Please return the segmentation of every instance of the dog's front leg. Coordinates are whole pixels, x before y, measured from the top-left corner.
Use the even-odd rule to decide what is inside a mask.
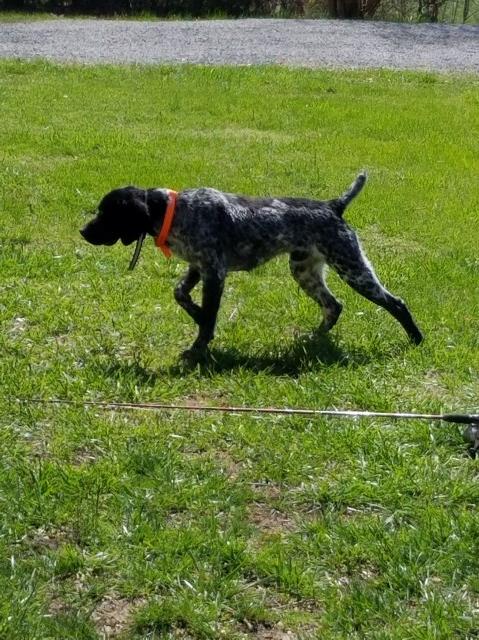
[[[201,315],[199,326],[199,333],[188,354],[189,355],[201,356],[206,353],[209,342],[213,339],[217,316],[223,291],[226,274],[226,270],[222,268],[207,268],[202,270],[201,277],[203,285]]]
[[[192,300],[190,293],[199,281],[201,277],[199,269],[190,265],[186,274],[176,287],[174,291],[174,296],[179,305],[187,312],[198,325],[200,325],[202,320],[202,308]]]

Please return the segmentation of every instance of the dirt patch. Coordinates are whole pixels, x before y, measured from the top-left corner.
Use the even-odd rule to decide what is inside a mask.
[[[369,564],[365,563],[364,566],[356,568],[353,576],[350,570],[345,569],[345,573],[341,575],[330,576],[329,582],[337,586],[348,587],[353,581],[357,581],[358,578],[364,582],[372,582],[377,579],[380,574],[379,570]]]
[[[39,421],[31,431],[26,432],[18,430],[19,435],[29,448],[29,452],[32,458],[38,460],[44,460],[51,459],[52,455],[50,449],[52,426],[49,421]]]
[[[259,640],[295,640],[299,637],[291,631],[286,631],[282,629],[277,627],[267,628],[261,628],[261,625],[255,633],[255,637]]]
[[[179,404],[190,407],[219,406],[225,406],[228,404],[225,395],[222,391],[218,391],[209,395],[198,393],[190,394],[180,399],[178,403]]]
[[[298,600],[290,597],[286,594],[264,586],[255,582],[245,586],[245,591],[248,591],[248,597],[252,597],[260,603],[266,612],[266,618],[260,619],[254,619],[243,618],[238,627],[241,634],[248,638],[257,638],[264,640],[296,639],[303,640],[318,638],[320,608],[317,602],[310,600]],[[284,616],[297,621],[287,623],[283,621]]]
[[[424,377],[421,383],[425,390],[428,398],[432,397],[440,400],[444,402],[451,399],[451,393],[442,382],[441,375],[438,371],[430,370],[425,373]]]
[[[264,482],[251,483],[252,491],[260,498],[266,500],[276,500],[280,498],[282,493],[286,490],[276,483]]]
[[[146,602],[143,598],[129,599],[121,597],[114,593],[106,594],[96,606],[91,615],[91,619],[97,631],[103,639],[113,638],[117,637],[128,629],[131,625],[134,612]]]
[[[28,328],[28,320],[22,316],[14,318],[8,331],[12,337],[16,337],[24,333]]]
[[[243,463],[238,461],[234,459],[228,451],[217,451],[214,455],[216,461],[224,474],[230,479],[234,481],[238,479],[242,472],[244,467]]]
[[[255,502],[250,506],[249,513],[249,519],[252,524],[263,533],[269,535],[290,533],[297,530],[297,526],[294,520],[289,516],[265,503]]]
[[[244,469],[244,465],[242,462],[235,460],[229,451],[222,450],[210,451],[197,451],[185,450],[184,454],[189,460],[207,463],[211,463],[217,466],[222,473],[228,478],[234,481],[238,479]]]
[[[66,614],[71,608],[59,597],[55,597],[50,601],[48,608],[48,617],[55,617]]]
[[[63,544],[73,539],[72,533],[66,528],[61,527],[57,528],[47,529],[43,527],[40,527],[22,537],[22,542],[24,542],[33,549],[37,551],[48,550],[56,550]]]
[[[86,446],[81,446],[76,449],[73,455],[72,462],[73,466],[81,466],[91,464],[97,460],[98,456],[98,452]]]
[[[312,626],[302,627],[296,631],[288,630],[280,623],[271,626],[259,624],[245,629],[247,637],[254,638],[257,640],[307,640],[317,638],[317,629]]]

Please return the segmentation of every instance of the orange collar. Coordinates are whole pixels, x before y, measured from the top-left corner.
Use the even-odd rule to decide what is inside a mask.
[[[168,198],[168,202],[163,222],[162,227],[159,233],[155,238],[155,244],[163,253],[168,259],[172,254],[171,250],[167,244],[167,240],[171,229],[175,213],[177,197],[177,192],[169,189],[167,190]]]

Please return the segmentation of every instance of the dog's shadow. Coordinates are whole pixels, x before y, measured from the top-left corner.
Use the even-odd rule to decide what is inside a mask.
[[[266,372],[275,376],[285,376],[296,377],[301,374],[332,366],[353,367],[365,365],[373,360],[377,361],[389,356],[383,351],[379,352],[374,349],[366,351],[359,348],[343,350],[331,336],[318,331],[297,338],[282,349],[278,349],[274,352],[268,351],[260,351],[252,353],[243,352],[233,347],[222,349],[213,347],[204,361],[190,363],[182,361],[175,365],[168,367],[168,374],[174,376],[184,375],[185,371],[193,368],[206,375],[210,373],[218,374],[239,369],[246,369],[255,373]]]
[[[344,349],[328,334],[314,332],[310,334],[298,337],[283,348],[272,351],[243,352],[233,347],[222,349],[213,347],[204,360],[192,362],[181,358],[174,364],[158,368],[147,368],[137,360],[130,362],[117,361],[102,365],[107,376],[116,375],[135,379],[142,386],[155,384],[155,382],[168,376],[182,377],[193,371],[206,376],[244,369],[256,373],[265,372],[273,376],[283,376],[296,377],[302,374],[336,366],[354,368],[364,366],[373,361],[377,362],[397,355],[398,346],[386,350],[372,347],[366,350],[359,347]]]

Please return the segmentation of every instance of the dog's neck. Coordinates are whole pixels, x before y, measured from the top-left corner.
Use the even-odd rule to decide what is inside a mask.
[[[162,227],[168,203],[169,197],[167,189],[149,189],[145,191],[145,202],[150,220],[151,224],[149,229],[147,231],[150,235],[154,236],[158,235]]]

